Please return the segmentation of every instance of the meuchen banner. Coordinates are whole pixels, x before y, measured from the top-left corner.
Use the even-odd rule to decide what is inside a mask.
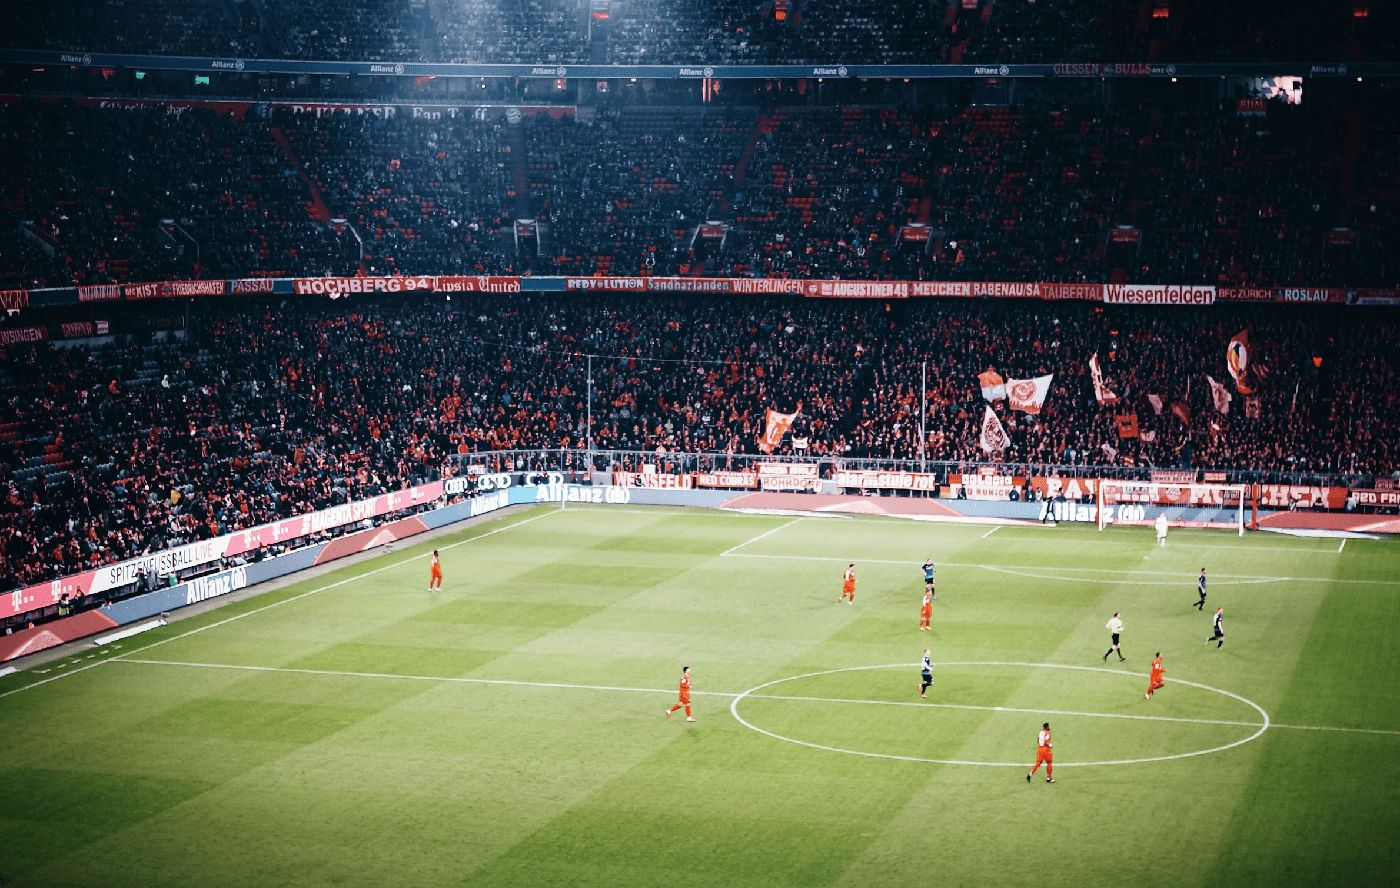
[[[286,542],[315,533],[431,502],[442,495],[443,481],[436,481],[236,532],[135,558],[14,591],[0,596],[0,619],[55,605],[63,595],[101,594],[136,582],[143,569],[147,577],[158,577],[256,550],[262,546]]]

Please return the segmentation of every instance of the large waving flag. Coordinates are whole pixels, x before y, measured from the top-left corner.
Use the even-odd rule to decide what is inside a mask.
[[[1043,405],[1053,378],[1053,373],[1044,376],[1024,380],[1008,379],[1006,385],[1008,403],[1011,409],[1033,414],[1039,413]]]
[[[1117,404],[1120,398],[1106,386],[1096,352],[1089,360],[1089,366],[1096,400],[1102,406]]]
[[[1235,383],[1237,389],[1240,394],[1252,394],[1254,389],[1249,380],[1251,357],[1248,336],[1248,328],[1233,336],[1227,345],[1226,360],[1227,369]]]
[[[766,415],[766,425],[764,434],[759,440],[760,449],[770,452],[780,444],[783,438],[789,431],[799,411],[788,413],[782,413],[768,408]]]
[[[1207,374],[1206,377],[1211,389],[1214,407],[1216,411],[1222,414],[1227,414],[1233,397],[1226,387]]]
[[[984,400],[989,402],[1006,398],[1005,379],[990,366],[987,371],[979,374],[978,378]]]
[[[1002,424],[991,406],[987,404],[981,428],[980,445],[986,453],[999,453],[1005,451],[1009,445],[1009,438]]]

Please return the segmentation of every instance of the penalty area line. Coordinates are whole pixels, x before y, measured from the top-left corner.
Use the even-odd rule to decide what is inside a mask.
[[[746,541],[740,543],[721,553],[719,557],[729,556],[737,550],[743,548],[759,541],[769,536],[785,529],[801,521],[803,517],[797,517],[779,526],[759,534]]]

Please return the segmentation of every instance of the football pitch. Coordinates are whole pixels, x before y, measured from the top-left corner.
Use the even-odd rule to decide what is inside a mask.
[[[1397,543],[1174,530],[1159,549],[1150,529],[926,524],[895,519],[758,516],[696,509],[534,506],[123,640],[121,649],[78,655],[0,679],[0,886],[378,886],[1393,885],[1400,868],[1400,554]],[[1025,780],[1045,721],[1054,731],[1055,784]],[[693,668],[695,723],[666,716],[685,665]],[[931,632],[918,631],[924,559],[939,564]],[[1113,612],[1122,612],[1124,662],[1104,657]],[[1167,686],[1146,701],[1147,667],[1160,650]],[[430,550],[442,550],[444,590],[426,591]],[[935,685],[920,698],[918,661],[931,648]],[[855,562],[856,603],[838,603],[843,569]],[[1207,644],[1215,607],[1224,607],[1225,645]],[[1211,578],[1205,611],[1194,608],[1199,568]]]

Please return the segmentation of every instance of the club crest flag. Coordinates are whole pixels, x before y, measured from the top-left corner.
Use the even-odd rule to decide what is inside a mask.
[[[984,452],[991,453],[999,453],[1005,451],[1009,445],[1009,438],[1003,426],[992,407],[988,405],[985,410],[981,431],[980,444]]]
[[[1252,394],[1254,390],[1249,381],[1250,362],[1251,358],[1248,337],[1248,328],[1233,336],[1227,346],[1226,361],[1227,369],[1235,383],[1237,390],[1242,394]]]
[[[1212,378],[1212,377],[1206,374],[1206,378],[1211,388],[1214,407],[1216,411],[1222,414],[1228,413],[1229,407],[1233,397],[1226,387]]]
[[[978,378],[984,400],[990,402],[1006,397],[1005,379],[993,369],[989,368],[986,372],[979,374]]]
[[[789,431],[795,418],[799,414],[795,411],[791,413],[781,413],[768,408],[766,415],[766,425],[764,434],[760,440],[760,446],[770,452],[780,444],[783,438]]]
[[[1117,404],[1121,399],[1106,386],[1096,353],[1089,360],[1089,366],[1096,400],[1102,406]]]
[[[1006,385],[1008,404],[1011,409],[1033,414],[1039,413],[1043,405],[1053,378],[1053,373],[1043,376],[1027,380],[1008,379]]]

